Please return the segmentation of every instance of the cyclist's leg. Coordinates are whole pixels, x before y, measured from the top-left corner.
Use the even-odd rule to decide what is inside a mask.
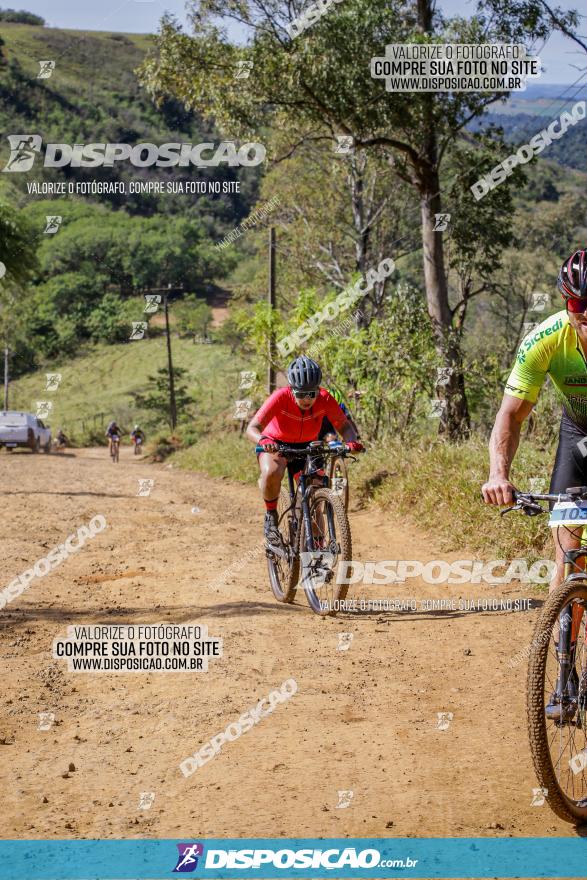
[[[565,492],[568,487],[587,484],[587,458],[582,455],[577,443],[585,437],[584,433],[563,414],[560,427],[559,440],[550,485],[549,492],[553,494]],[[564,551],[572,549],[579,549],[581,545],[581,528],[572,528],[560,527],[552,530],[553,537],[555,544],[555,556],[556,568],[550,586],[550,591],[554,590],[564,579]],[[578,563],[583,567],[582,560]]]
[[[577,444],[585,436],[581,430],[563,415],[560,428],[558,446],[549,490],[552,494],[563,493],[569,487],[586,484],[587,464]],[[552,530],[555,547],[556,568],[549,588],[551,592],[564,580],[564,554],[566,550],[579,549],[581,545],[582,527],[572,528],[560,527]],[[566,714],[559,695],[554,691],[545,710],[547,718],[558,720]],[[583,610],[577,606],[573,611],[570,643],[569,647],[573,656]],[[568,688],[575,688],[577,675],[574,664],[570,682],[564,688],[568,695]],[[558,620],[553,630],[553,637],[557,652],[559,649],[559,625]],[[584,560],[577,560],[577,565],[584,569]]]
[[[282,479],[287,465],[286,460],[277,453],[268,453],[264,452],[258,454],[260,473],[259,486],[262,493],[265,505],[264,533],[269,545],[277,546],[280,542],[278,527],[278,514],[277,509]]]
[[[260,471],[259,487],[262,493],[266,506],[275,500],[275,507],[279,495],[282,479],[286,469],[287,463],[285,459],[277,453],[268,453],[264,452],[258,454],[258,460]]]

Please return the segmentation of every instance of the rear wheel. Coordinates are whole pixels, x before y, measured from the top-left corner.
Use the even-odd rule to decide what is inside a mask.
[[[339,603],[345,599],[348,591],[348,584],[337,584],[340,563],[352,560],[352,544],[350,527],[343,502],[330,488],[311,489],[309,500],[310,517],[312,525],[312,552],[306,550],[308,543],[304,523],[302,527],[301,546],[303,566],[302,573],[302,581],[310,607],[316,613],[323,616],[336,613]]]
[[[527,695],[527,713],[530,747],[537,779],[551,808],[560,818],[573,823],[587,822],[587,641],[586,623],[587,611],[587,577],[567,580],[551,593],[544,606],[534,632],[529,660]],[[572,655],[572,664],[566,682],[559,682],[559,662],[555,642],[558,637],[558,622],[560,614],[569,605],[572,617],[572,641],[576,646]],[[561,713],[566,720],[553,720],[545,716],[545,708],[556,692],[561,690]]]
[[[290,510],[291,500],[288,492],[282,488],[280,494],[278,504],[278,526],[282,539],[282,545],[287,558],[267,549],[267,560],[271,589],[277,601],[290,604],[294,601],[299,575],[299,557],[294,555],[295,539],[290,518]]]
[[[51,441],[49,441],[43,448],[43,452],[46,454],[50,454],[52,450],[51,449]]]

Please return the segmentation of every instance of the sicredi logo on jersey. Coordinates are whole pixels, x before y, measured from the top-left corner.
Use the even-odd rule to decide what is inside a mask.
[[[67,167],[113,167],[115,163],[127,161],[136,167],[185,167],[192,165],[199,167],[217,166],[224,164],[231,166],[256,166],[265,160],[266,148],[260,143],[247,142],[238,147],[232,142],[227,141],[216,144],[208,142],[195,145],[187,143],[167,143],[160,146],[150,143],[141,143],[134,146],[122,143],[102,143],[80,144],[50,143],[46,145],[42,167],[58,168]],[[43,144],[41,136],[34,134],[7,135],[11,150],[10,157],[2,171],[11,173],[31,171]]]
[[[543,338],[551,335],[563,327],[563,317],[557,319],[554,325],[547,327],[528,336],[524,339],[518,351],[517,359],[520,364],[525,363],[525,353],[531,350],[533,346]]]

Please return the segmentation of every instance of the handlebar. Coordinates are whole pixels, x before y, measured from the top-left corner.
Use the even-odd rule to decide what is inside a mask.
[[[527,516],[534,516],[548,511],[537,502],[544,501],[555,503],[562,502],[568,502],[587,501],[587,486],[581,486],[579,487],[568,487],[565,493],[552,494],[550,493],[529,493],[513,490],[514,505],[507,508],[500,512],[501,517],[509,512],[516,510],[522,510]]]
[[[354,454],[342,443],[332,446],[322,443],[315,445],[311,444],[306,447],[298,448],[291,447],[276,441],[275,443],[278,447],[278,453],[286,458],[296,458],[308,456],[319,457],[326,455],[335,455],[341,457],[351,456]],[[266,451],[264,446],[258,444],[255,448],[256,454]]]

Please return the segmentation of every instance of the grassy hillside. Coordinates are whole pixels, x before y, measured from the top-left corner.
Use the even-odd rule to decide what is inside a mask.
[[[68,30],[0,22],[0,126],[5,133],[40,133],[44,143],[151,143],[220,141],[222,136],[196,114],[175,101],[169,99],[157,108],[138,81],[136,71],[152,44],[150,35]],[[152,180],[207,178],[241,180],[241,192],[219,197],[199,197],[200,212],[231,222],[226,231],[234,226],[234,217],[240,218],[246,214],[256,189],[258,175],[251,169],[227,168],[135,168],[126,161],[110,168],[41,169],[38,164],[27,174],[0,175],[0,191],[14,198],[15,191],[20,194],[20,204],[26,196],[26,183],[33,180],[102,179],[126,181],[136,178]],[[133,213],[148,215],[158,212],[175,214],[193,212],[194,199],[179,196],[125,195],[107,194],[95,197],[118,207],[125,206]],[[53,60],[56,66],[48,79],[38,79],[40,60]],[[7,143],[3,142],[1,160],[8,157]]]
[[[54,404],[52,415],[46,421],[54,428],[61,427],[80,441],[94,426],[103,433],[106,422],[112,418],[119,419],[123,428],[128,430],[136,420],[148,425],[149,415],[138,408],[135,402],[136,393],[145,391],[149,377],[167,364],[165,337],[156,338],[124,344],[101,346],[81,357],[58,363],[18,380],[11,385],[9,407],[35,412],[37,400],[52,400]],[[174,365],[188,371],[183,381],[196,401],[192,408],[194,418],[190,421],[196,431],[203,431],[216,420],[232,419],[233,401],[238,398],[239,370],[247,369],[247,365],[229,352],[225,346],[196,344],[190,341],[176,338],[172,342]],[[45,372],[62,372],[62,381],[57,391],[46,391]]]

